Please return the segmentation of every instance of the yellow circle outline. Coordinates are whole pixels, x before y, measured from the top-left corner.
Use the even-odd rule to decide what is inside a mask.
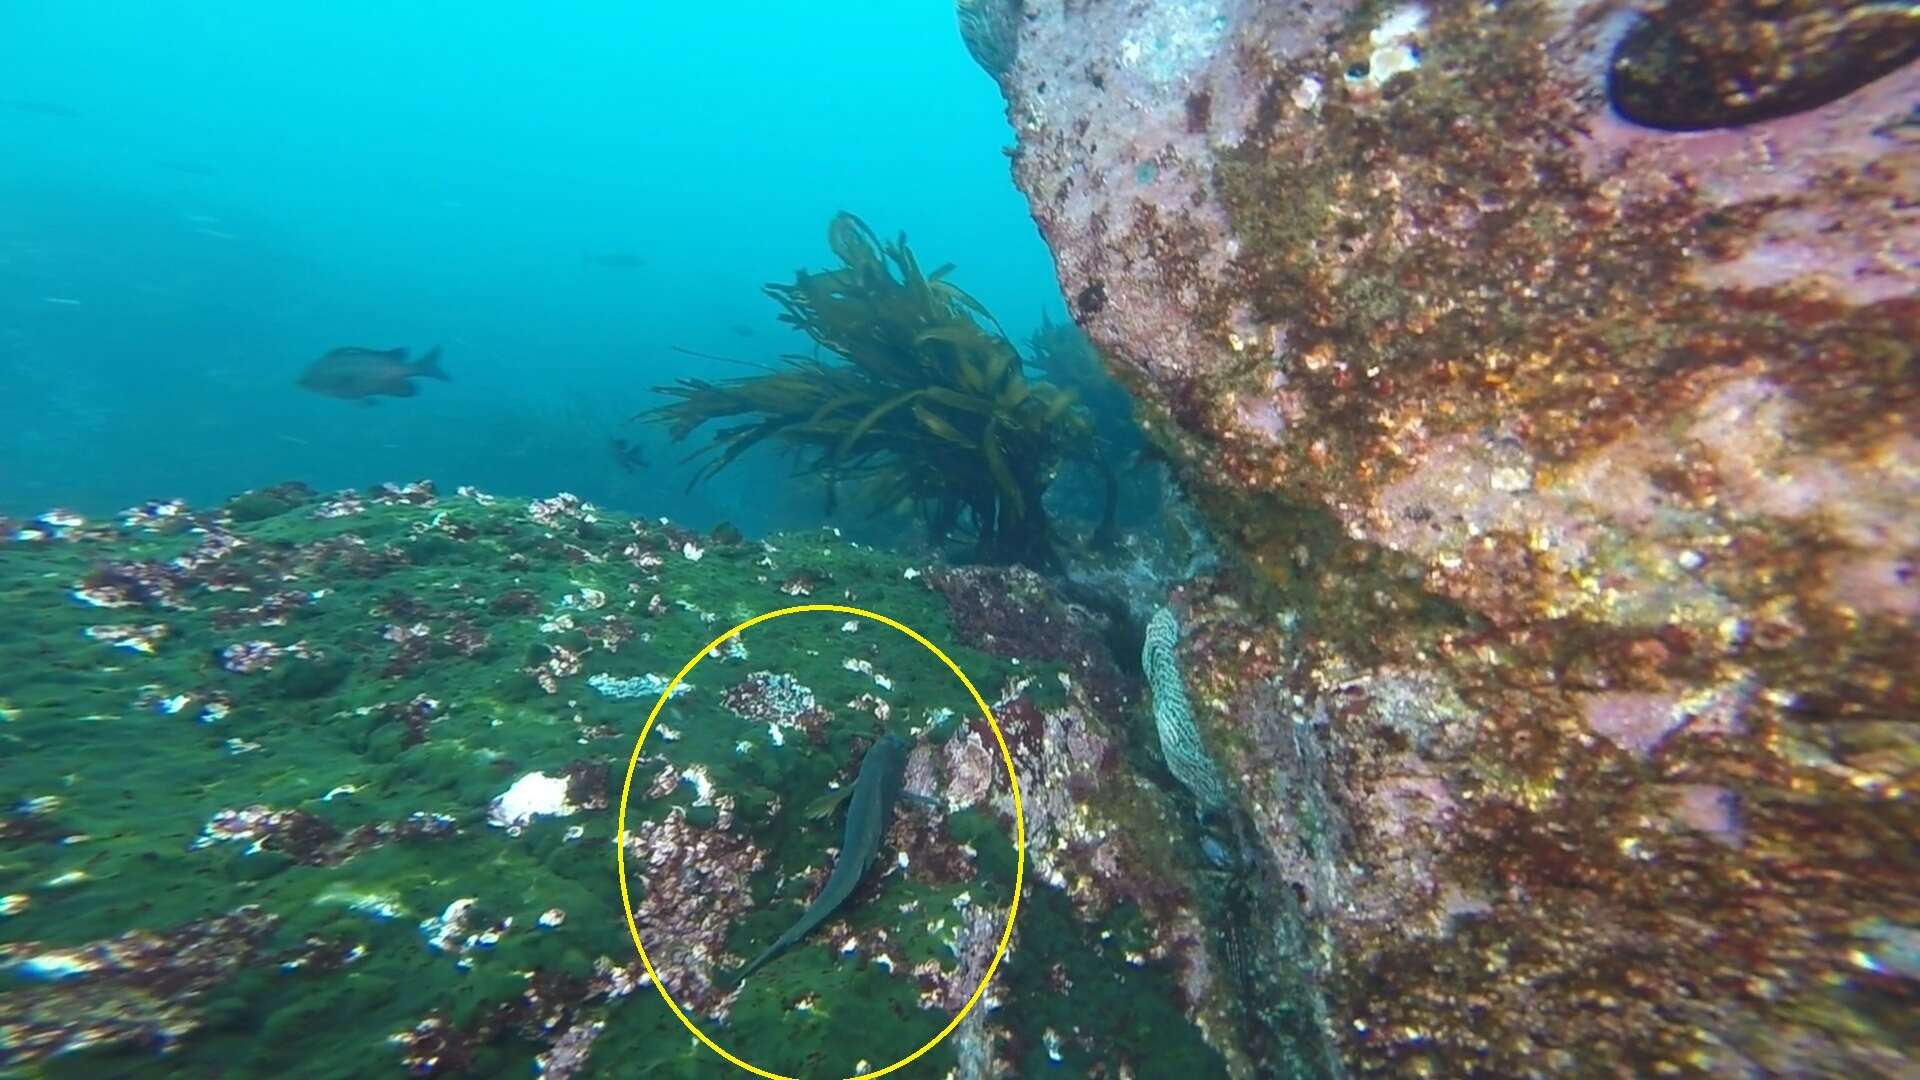
[[[1006,925],[990,966],[967,1002],[942,1031],[912,1053],[883,1068],[859,1074],[849,1080],[869,1080],[889,1074],[917,1060],[951,1034],[981,999],[1009,946],[1024,879],[1025,839],[1023,810],[1014,766],[1005,739],[982,695],[958,665],[936,645],[911,628],[884,615],[854,606],[834,604],[805,604],[765,612],[730,629],[699,650],[669,682],[647,718],[630,757],[622,789],[617,816],[616,857],[623,913],[631,937],[654,986],[675,1016],[702,1043],[733,1064],[768,1080],[799,1080],[768,1071],[740,1059],[717,1044],[690,1020],[670,995],[641,942],[628,889],[624,854],[627,835],[625,821],[633,779],[644,742],[673,692],[696,665],[731,638],[760,623],[791,614],[814,611],[845,613],[874,620],[900,631],[933,653],[959,678],[986,717],[1008,769],[1016,820],[1016,881]]]

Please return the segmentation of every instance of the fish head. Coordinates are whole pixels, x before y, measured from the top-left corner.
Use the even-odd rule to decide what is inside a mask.
[[[907,762],[913,746],[913,740],[894,734],[887,734],[881,736],[868,750],[861,763],[860,774],[861,780],[874,782],[879,790],[882,807],[891,807],[903,789]]]
[[[883,765],[890,773],[897,774],[904,771],[904,767],[913,747],[913,740],[897,734],[888,734],[882,736],[869,751],[869,756],[874,758],[876,764]]]

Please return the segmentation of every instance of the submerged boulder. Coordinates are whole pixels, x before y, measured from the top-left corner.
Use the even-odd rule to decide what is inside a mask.
[[[1187,589],[1180,653],[1201,734],[1325,956],[1326,1027],[1355,1071],[1464,1072],[1901,1070],[1910,976],[1886,959],[1882,927],[1913,934],[1920,727],[1908,662],[1920,644],[1920,451],[1913,366],[1920,321],[1913,34],[1875,4],[1712,4],[1638,12],[1598,0],[1467,4],[1209,2],[1123,5],[1030,0],[1014,22],[966,19],[988,41],[1018,140],[1012,168],[1050,245],[1074,314],[1126,382],[1241,572]]]

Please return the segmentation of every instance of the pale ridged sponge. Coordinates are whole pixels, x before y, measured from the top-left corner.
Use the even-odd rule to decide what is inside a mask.
[[[1168,608],[1160,608],[1147,625],[1141,663],[1151,688],[1155,723],[1169,771],[1193,794],[1202,813],[1224,808],[1228,802],[1225,780],[1200,741],[1176,657],[1180,629],[1176,618]]]

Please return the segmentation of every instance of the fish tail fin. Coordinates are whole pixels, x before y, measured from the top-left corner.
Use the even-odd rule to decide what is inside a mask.
[[[435,378],[444,381],[451,381],[450,377],[440,365],[441,347],[435,346],[417,360],[413,366],[413,373],[419,376]]]

